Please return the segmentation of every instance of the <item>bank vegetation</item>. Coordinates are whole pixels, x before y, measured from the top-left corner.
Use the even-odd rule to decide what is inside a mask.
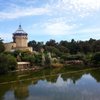
[[[29,41],[28,45],[32,47],[33,48],[33,52],[26,51],[22,51],[18,50],[13,52],[5,52],[5,50],[2,39],[0,39],[0,74],[6,73],[10,71],[16,70],[17,66],[17,62],[24,61],[30,62],[30,68],[36,67],[45,68],[49,67],[52,68],[64,67],[73,65],[75,66],[79,65],[80,67],[83,66],[87,67],[88,66],[95,67],[99,67],[100,65],[100,40],[96,40],[91,38],[90,40],[86,41],[75,41],[73,38],[71,41],[67,41],[63,40],[59,42],[55,42],[57,41],[51,39],[45,43],[41,42],[34,41],[36,40]]]

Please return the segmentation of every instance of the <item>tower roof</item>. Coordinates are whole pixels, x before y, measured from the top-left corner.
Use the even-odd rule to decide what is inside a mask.
[[[18,28],[13,34],[16,35],[27,35],[27,34],[22,28],[20,24]]]

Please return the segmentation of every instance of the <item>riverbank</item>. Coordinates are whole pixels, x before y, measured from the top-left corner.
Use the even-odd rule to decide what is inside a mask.
[[[62,68],[58,69],[60,68],[54,69],[50,69],[52,70],[47,69],[43,69],[35,71],[29,70],[24,70],[22,73],[22,71],[18,73],[13,72],[9,74],[8,73],[8,78],[7,75],[4,75],[0,76],[0,85],[6,84],[10,84],[13,83],[26,81],[30,80],[34,80],[41,79],[46,77],[55,76],[60,74],[64,75],[62,74],[71,74],[80,73],[86,71],[95,70],[100,69],[100,67],[98,68],[92,68],[78,69],[74,70],[76,69],[64,68],[65,69]],[[3,77],[3,81],[2,79]]]

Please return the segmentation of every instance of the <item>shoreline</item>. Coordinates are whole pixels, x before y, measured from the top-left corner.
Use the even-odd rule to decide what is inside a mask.
[[[7,82],[1,82],[0,85],[12,84],[13,83],[25,81],[31,80],[34,79],[32,80],[40,79],[46,77],[55,76],[60,74],[54,74],[52,75],[47,75],[39,77],[29,78],[16,80]],[[61,73],[59,73],[63,75],[64,74],[73,74],[82,72],[86,71],[97,70],[95,69],[100,69],[100,67],[96,68],[90,68],[82,70],[74,71],[67,72]]]

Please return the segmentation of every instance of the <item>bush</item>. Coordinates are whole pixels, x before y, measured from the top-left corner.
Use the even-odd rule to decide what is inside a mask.
[[[100,65],[100,52],[98,52],[94,54],[91,59],[91,62],[96,65]]]
[[[15,69],[17,65],[16,59],[12,56],[10,55],[6,55],[2,53],[1,55],[0,53],[0,74],[7,73],[7,72]]]
[[[58,63],[54,63],[50,65],[55,68],[63,67],[65,65]]]
[[[40,54],[35,54],[34,57],[34,64],[37,65],[41,65],[42,63],[42,55]]]
[[[4,52],[5,48],[3,43],[0,38],[0,53]]]
[[[67,60],[83,60],[84,56],[80,54],[76,54],[78,55],[64,55],[63,54],[62,59]]]

